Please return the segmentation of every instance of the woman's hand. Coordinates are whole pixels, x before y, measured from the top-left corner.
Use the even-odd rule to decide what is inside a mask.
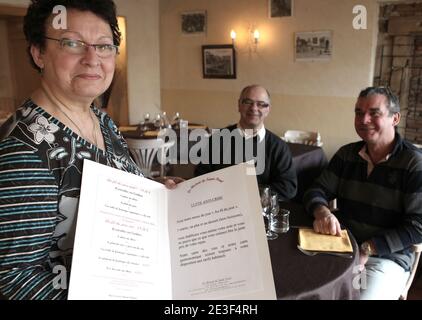
[[[155,178],[155,182],[156,181],[163,184],[169,189],[174,189],[176,188],[178,183],[185,181],[186,180],[180,177],[168,176],[164,176],[166,177],[161,177]]]

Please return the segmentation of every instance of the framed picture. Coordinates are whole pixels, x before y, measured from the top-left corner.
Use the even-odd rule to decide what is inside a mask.
[[[206,11],[190,11],[188,12],[183,12],[181,15],[181,30],[183,34],[189,35],[200,34],[204,34],[206,31],[206,26],[207,22],[206,19]]]
[[[269,12],[269,17],[272,18],[287,17],[292,16],[293,4],[293,0],[268,0]]]
[[[317,32],[301,32],[295,34],[295,61],[329,61],[332,57],[333,44],[332,41],[332,31],[319,31]]]
[[[230,45],[206,45],[202,46],[203,72],[203,78],[208,78],[236,79],[236,74],[235,51],[233,45],[229,44]]]

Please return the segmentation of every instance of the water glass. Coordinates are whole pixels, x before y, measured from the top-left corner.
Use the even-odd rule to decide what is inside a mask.
[[[288,232],[289,228],[289,219],[290,211],[286,209],[280,209],[278,215],[279,216],[274,217],[271,224],[271,230],[277,233],[284,233]]]

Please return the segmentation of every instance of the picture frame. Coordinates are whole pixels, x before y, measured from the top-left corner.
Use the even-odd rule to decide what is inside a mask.
[[[181,30],[182,34],[187,35],[200,35],[206,33],[207,21],[207,12],[204,10],[199,10],[197,11],[187,11],[181,13]]]
[[[293,14],[293,0],[268,0],[268,8],[269,16],[270,18],[274,18],[291,17]]]
[[[295,61],[328,61],[332,59],[333,51],[333,35],[332,31],[313,31],[311,32],[299,32],[295,33]]]
[[[202,48],[203,75],[203,78],[228,79],[236,79],[236,67],[235,50],[233,44],[227,44],[223,45],[203,45]]]

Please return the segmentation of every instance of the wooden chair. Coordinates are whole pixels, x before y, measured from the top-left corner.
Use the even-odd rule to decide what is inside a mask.
[[[152,177],[152,170],[151,170],[153,162],[157,155],[160,165],[160,177],[164,177],[164,172],[166,156],[169,149],[171,147],[175,144],[175,141],[166,142],[162,139],[129,139],[129,137],[126,141],[128,145],[130,151],[135,161],[143,173],[145,177]]]
[[[420,243],[412,246],[412,251],[415,252],[415,259],[410,271],[410,275],[406,283],[406,285],[404,289],[399,298],[399,300],[406,300],[407,298],[408,292],[411,286],[415,276],[420,258],[421,253],[422,249],[422,243]]]
[[[308,145],[312,145],[321,147],[324,144],[321,140],[321,136],[319,132],[302,131],[298,130],[287,130],[281,138],[285,141],[287,142],[304,144]]]

